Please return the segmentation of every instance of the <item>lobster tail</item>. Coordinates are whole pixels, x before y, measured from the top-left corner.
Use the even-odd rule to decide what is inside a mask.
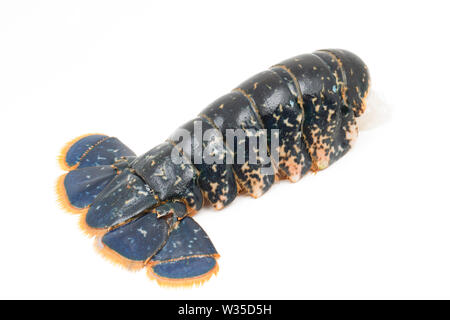
[[[249,79],[205,108],[198,116],[181,127],[164,142],[138,157],[116,138],[98,134],[82,136],[67,144],[60,157],[61,166],[69,172],[59,179],[58,190],[61,203],[72,211],[83,212],[79,224],[85,232],[96,237],[98,250],[102,255],[128,269],[136,270],[146,267],[148,276],[162,285],[175,286],[189,286],[202,283],[217,272],[219,255],[204,231],[189,215],[200,209],[207,202],[219,210],[232,202],[240,192],[256,198],[262,195],[280,178],[295,182],[308,172],[324,169],[343,156],[352,146],[358,133],[356,118],[363,113],[370,80],[367,68],[357,56],[344,50],[332,49],[297,56],[286,60]]]

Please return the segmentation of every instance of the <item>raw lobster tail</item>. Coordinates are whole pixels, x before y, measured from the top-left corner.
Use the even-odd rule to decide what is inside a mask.
[[[368,69],[358,57],[348,51],[332,49],[298,56],[284,61],[242,83],[235,89],[213,102],[195,118],[178,129],[163,143],[138,157],[116,138],[95,134],[83,136],[69,143],[64,149],[60,159],[61,167],[70,171],[59,179],[58,188],[61,203],[71,211],[81,213],[80,225],[86,233],[96,237],[97,250],[107,258],[129,269],[135,270],[147,267],[148,276],[163,285],[191,285],[201,283],[218,271],[217,259],[219,255],[206,234],[189,215],[199,210],[206,202],[219,210],[231,203],[239,193],[245,193],[256,198],[262,195],[278,180],[285,179],[296,182],[309,171],[318,171],[326,168],[341,157],[352,147],[358,132],[356,118],[364,112],[369,85]]]

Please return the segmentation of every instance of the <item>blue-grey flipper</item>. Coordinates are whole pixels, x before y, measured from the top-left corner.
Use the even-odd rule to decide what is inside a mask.
[[[159,284],[175,286],[187,286],[201,283],[209,279],[218,269],[217,260],[218,254],[208,237],[201,227],[191,217],[185,217],[186,207],[178,202],[169,202],[152,210],[143,212],[132,220],[109,231],[102,236],[97,237],[97,249],[105,258],[130,270],[138,270],[147,265],[149,278],[156,279]]]
[[[116,171],[111,165],[106,166],[88,167],[71,171],[61,177],[58,186],[58,191],[60,198],[60,202],[71,211],[77,212],[89,206],[94,201],[97,196],[110,182],[116,174]]]
[[[149,258],[151,258],[166,242],[169,236],[169,225],[165,219],[157,218],[157,215],[153,213],[145,213],[144,215],[126,224],[106,233],[103,237],[97,238],[97,249],[101,254],[110,260],[131,270],[137,270],[143,267]]]
[[[208,236],[200,226],[189,216],[180,221],[177,227],[171,232],[168,240],[164,247],[151,259],[148,265],[148,274],[150,278],[155,279],[160,285],[177,286],[190,286],[202,283],[218,272],[218,265],[216,260],[219,256]]]
[[[72,170],[76,168],[81,168],[102,165],[109,165],[113,164],[122,157],[136,156],[134,152],[131,150],[119,140],[117,138],[99,134],[92,134],[79,137],[68,143],[63,149],[59,158],[61,167],[65,170]]]
[[[111,181],[94,201],[85,215],[80,218],[80,226],[87,234],[94,235],[102,234],[109,229],[133,219],[144,211],[153,207],[159,202],[157,197],[147,184],[144,183],[140,177],[131,172],[130,168],[126,168]]]
[[[58,197],[62,206],[69,211],[76,213],[83,212],[95,199],[98,195],[109,183],[115,176],[123,170],[136,155],[116,138],[111,138],[107,136],[98,134],[94,134],[80,137],[72,141],[63,148],[60,158],[61,167],[69,172],[58,179],[57,188]]]
[[[142,268],[164,245],[168,239],[171,231],[187,213],[186,206],[183,202],[174,201],[170,201],[152,209],[142,211],[134,210],[135,215],[106,233],[97,237],[97,249],[103,256],[115,263],[122,265],[128,269],[135,270]],[[111,219],[107,223],[114,223]],[[102,218],[102,222],[107,221]],[[115,221],[116,224],[121,222]]]

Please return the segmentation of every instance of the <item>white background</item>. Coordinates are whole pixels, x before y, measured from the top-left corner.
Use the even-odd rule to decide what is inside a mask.
[[[277,298],[450,298],[449,145],[449,19],[445,1],[278,1],[177,1],[1,1],[0,6],[0,197],[1,201],[0,256],[0,298],[139,298],[152,299]],[[99,132],[117,136],[138,153],[143,153],[162,141],[179,125],[194,117],[203,107],[247,78],[273,64],[295,55],[329,47],[345,48],[358,54],[370,68],[374,93],[369,106],[375,116],[366,124],[354,149],[329,169],[306,177],[296,184],[280,183],[258,200],[242,196],[222,212],[203,209],[195,218],[209,234],[221,256],[219,274],[199,289],[166,289],[147,279],[145,272],[131,273],[110,264],[94,252],[91,241],[78,230],[77,217],[61,210],[56,204],[54,182],[61,172],[55,160],[63,143],[81,134]]]

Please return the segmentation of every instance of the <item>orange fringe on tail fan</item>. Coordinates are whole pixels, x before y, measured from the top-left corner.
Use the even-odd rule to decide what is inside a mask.
[[[87,212],[88,208],[78,208],[72,205],[69,200],[66,192],[64,184],[64,180],[67,174],[67,173],[62,175],[57,179],[56,186],[57,202],[59,203],[60,207],[68,212],[76,214],[79,214]]]
[[[96,229],[89,226],[86,222],[86,217],[88,210],[85,210],[80,216],[79,223],[79,227],[84,234],[90,237],[100,237],[107,233],[108,229]]]
[[[213,275],[217,275],[219,270],[219,266],[217,262],[218,255],[213,255],[216,259],[216,265],[208,272],[202,275],[197,276],[192,278],[174,279],[162,277],[158,275],[153,272],[152,267],[157,264],[149,264],[147,267],[147,275],[150,279],[155,280],[160,286],[165,287],[180,288],[178,287],[190,288],[195,286],[199,286],[203,284],[210,279]]]
[[[145,266],[145,261],[136,261],[128,259],[122,256],[102,243],[101,238],[96,236],[94,246],[96,250],[102,257],[116,265],[120,266],[130,271],[138,271]]]
[[[65,144],[63,148],[62,148],[58,157],[58,161],[60,166],[62,170],[68,171],[76,169],[78,167],[78,163],[73,166],[69,166],[66,161],[66,157],[67,153],[72,146],[77,142],[82,139],[91,135],[101,135],[103,134],[92,133],[88,133],[90,134],[85,134],[77,137],[71,140]]]

